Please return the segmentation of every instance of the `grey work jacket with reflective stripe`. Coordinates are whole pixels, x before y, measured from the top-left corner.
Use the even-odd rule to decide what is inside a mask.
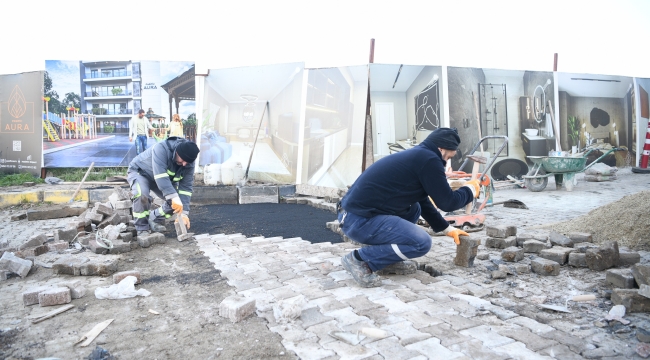
[[[163,194],[167,201],[175,197],[180,197],[183,207],[183,212],[189,215],[190,198],[192,193],[193,185],[194,163],[189,163],[185,166],[179,166],[174,160],[176,153],[176,149],[179,144],[188,140],[176,137],[171,137],[149,148],[133,159],[129,165],[128,172],[137,172],[141,175],[156,183],[157,186]]]

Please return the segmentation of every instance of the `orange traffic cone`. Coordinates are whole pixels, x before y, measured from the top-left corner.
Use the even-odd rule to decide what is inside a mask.
[[[650,121],[648,127],[646,134],[645,142],[642,154],[640,165],[639,167],[632,167],[632,171],[636,173],[650,173],[650,169],[648,169],[648,165],[650,157]]]

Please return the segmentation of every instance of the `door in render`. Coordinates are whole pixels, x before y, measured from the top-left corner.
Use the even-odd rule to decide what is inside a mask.
[[[395,135],[394,110],[394,104],[389,102],[383,103],[379,102],[375,104],[377,115],[376,119],[377,131],[377,145],[378,149],[377,154],[380,156],[385,156],[390,154],[388,146],[388,143],[395,143],[394,133]]]

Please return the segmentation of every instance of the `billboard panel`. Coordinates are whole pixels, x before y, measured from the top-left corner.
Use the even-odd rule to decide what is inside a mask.
[[[45,131],[41,119],[42,110],[41,110],[43,94],[43,72],[31,72],[12,75],[0,75],[0,172],[12,174],[17,173],[30,173],[37,176],[41,174],[42,135]]]
[[[147,148],[167,137],[171,116],[178,113],[184,121],[184,136],[195,140],[196,117],[194,83],[194,62],[137,60],[111,61],[88,60],[74,61],[48,60],[46,64],[45,83],[45,95],[48,100],[47,120],[56,130],[58,137],[49,137],[43,142],[44,167],[88,167],[93,161],[97,167],[127,166],[136,155],[135,143],[129,139],[132,120],[142,108],[149,123],[158,129],[149,133]]]

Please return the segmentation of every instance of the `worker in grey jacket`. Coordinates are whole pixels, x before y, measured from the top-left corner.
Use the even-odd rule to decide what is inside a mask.
[[[188,216],[193,185],[194,163],[200,150],[196,144],[188,140],[176,137],[171,137],[142,152],[128,164],[127,178],[132,190],[133,199],[133,214],[138,235],[153,232],[163,232],[166,228],[160,223],[175,213],[182,217],[189,230],[190,224]],[[152,199],[150,195],[151,190],[159,197],[167,201],[160,207],[150,212]]]

